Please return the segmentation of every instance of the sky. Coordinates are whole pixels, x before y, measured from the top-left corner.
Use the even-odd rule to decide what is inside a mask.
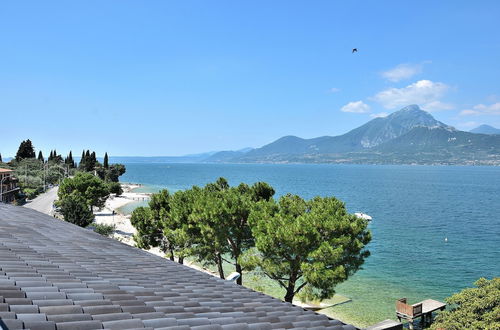
[[[217,1],[127,1],[123,0],[67,1],[32,1],[4,1],[0,5],[0,152],[3,157],[14,156],[21,140],[31,139],[35,147],[46,155],[54,148],[63,155],[71,150],[78,156],[83,148],[95,150],[100,157],[106,152],[113,156],[146,156],[179,155],[262,146],[288,134],[306,138],[342,134],[378,116],[385,116],[409,104],[417,104],[437,119],[462,130],[469,130],[480,124],[487,124],[500,128],[500,1]]]

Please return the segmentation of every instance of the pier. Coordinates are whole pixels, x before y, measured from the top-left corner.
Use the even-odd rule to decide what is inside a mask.
[[[411,305],[407,305],[407,298],[403,298],[396,301],[396,315],[400,323],[402,319],[409,321],[409,325],[410,329],[413,329],[413,323],[417,318],[421,318],[421,322],[422,328],[426,326],[426,324],[432,324],[432,313],[438,310],[444,310],[447,304],[432,299],[428,299],[418,303]]]

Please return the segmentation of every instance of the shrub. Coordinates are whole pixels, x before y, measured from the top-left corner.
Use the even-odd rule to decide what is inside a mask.
[[[26,188],[22,190],[28,199],[32,199],[36,197],[39,193],[39,191],[38,189]]]
[[[84,227],[88,226],[93,221],[94,217],[92,212],[87,205],[85,198],[78,192],[76,191],[72,193],[67,195],[58,203],[60,207],[61,213],[63,214],[64,220],[79,226]]]
[[[94,231],[95,232],[104,236],[109,236],[113,233],[116,228],[115,225],[99,224],[95,223],[94,225],[93,223]]]

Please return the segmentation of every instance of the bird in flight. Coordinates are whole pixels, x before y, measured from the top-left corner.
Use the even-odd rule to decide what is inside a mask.
[[[352,53],[358,52],[357,48],[353,48],[352,51]]]

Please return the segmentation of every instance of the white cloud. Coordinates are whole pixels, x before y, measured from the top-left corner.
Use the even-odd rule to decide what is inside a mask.
[[[330,88],[329,91],[331,93],[335,93],[340,92],[340,89],[338,88],[332,87],[334,88]]]
[[[421,73],[423,65],[421,64],[400,64],[395,67],[387,71],[380,73],[386,79],[393,82],[398,82],[405,79],[408,79],[419,73]]]
[[[371,114],[370,113],[370,117],[373,118],[383,118],[388,116],[389,114],[386,112],[379,112],[381,113]]]
[[[370,106],[366,104],[362,101],[356,101],[354,102],[350,102],[342,107],[341,111],[345,112],[354,113],[368,113],[370,110]]]
[[[449,86],[440,82],[435,82],[428,80],[421,80],[402,88],[390,88],[382,91],[376,94],[373,99],[381,104],[385,109],[393,109],[413,104],[418,104],[425,110],[433,111],[440,110],[448,110],[453,108],[450,104],[442,103],[439,99],[449,90]]]
[[[480,114],[487,115],[500,115],[500,102],[498,102],[490,105],[488,105],[480,104],[476,105],[471,109],[462,110],[459,115],[482,115]]]

